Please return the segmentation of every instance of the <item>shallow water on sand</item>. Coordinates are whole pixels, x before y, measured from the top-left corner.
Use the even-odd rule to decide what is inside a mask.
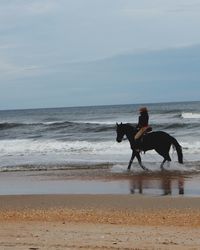
[[[165,195],[174,196],[200,196],[200,174],[183,171],[151,171],[147,172],[143,171],[116,171],[111,168],[103,169],[98,168],[94,169],[76,169],[49,171],[32,171],[4,172],[0,174],[0,195],[12,195],[35,194],[133,194],[131,195],[137,194],[151,196],[161,196]]]

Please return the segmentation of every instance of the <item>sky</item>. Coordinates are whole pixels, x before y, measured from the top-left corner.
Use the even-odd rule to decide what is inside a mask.
[[[200,18],[200,0],[142,0],[138,1],[132,0],[0,0],[0,109],[12,109],[98,105],[176,101],[200,101],[200,91],[200,63],[199,59],[200,51],[200,34],[199,30]]]

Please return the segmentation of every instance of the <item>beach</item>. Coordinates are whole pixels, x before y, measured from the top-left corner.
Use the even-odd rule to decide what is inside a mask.
[[[0,197],[1,202],[0,217],[0,249],[199,249],[200,242],[199,238],[200,228],[200,198],[172,197],[153,197],[126,195],[20,195],[10,196],[5,195]]]
[[[184,164],[178,164],[177,159],[177,152],[171,148],[170,153],[172,161],[164,165],[164,170],[159,169],[163,158],[154,151],[150,151],[141,154],[142,162],[149,171],[144,171],[135,159],[130,170],[126,171],[131,155],[131,150],[128,140],[124,140],[120,143],[116,143],[116,122],[130,123],[134,126],[137,122],[139,105],[122,105],[64,108],[0,111],[0,208],[0,250],[22,250],[53,249],[57,250],[72,249],[138,249],[142,250],[151,249],[200,249],[200,185],[199,102],[186,102],[184,103],[148,104],[153,131],[160,130],[164,131],[175,137],[182,147]]]
[[[152,249],[199,249],[200,242],[199,238],[200,228],[200,198],[197,196],[177,195],[173,194],[163,195],[149,195],[141,194],[138,186],[135,193],[130,192],[124,193],[124,181],[131,180],[137,183],[141,178],[150,180],[155,178],[155,173],[150,175],[145,173],[138,175],[133,172],[129,173],[114,173],[107,169],[97,169],[90,170],[67,170],[53,171],[25,171],[2,173],[0,177],[1,183],[0,208],[0,249],[33,249]],[[113,182],[122,187],[122,192],[113,193]],[[108,189],[105,193],[100,195],[98,185]],[[67,191],[66,186],[69,190],[69,193],[59,194],[59,190]],[[73,181],[79,193],[75,194],[73,188]],[[87,189],[81,190],[85,186],[80,182],[87,183]],[[177,176],[177,173],[171,176],[172,181]],[[88,187],[92,188],[90,194],[87,194]],[[161,178],[162,174],[157,173],[156,178]],[[52,188],[58,191],[52,194]],[[7,188],[13,185],[13,189]],[[4,194],[2,189],[4,185]],[[26,190],[30,189],[26,194]]]

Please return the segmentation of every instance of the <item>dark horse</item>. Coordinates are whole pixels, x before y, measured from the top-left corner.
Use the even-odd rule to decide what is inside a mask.
[[[153,149],[164,158],[163,162],[161,163],[161,167],[163,170],[163,166],[166,161],[171,161],[171,159],[169,155],[169,151],[172,144],[176,149],[178,156],[178,161],[179,163],[183,163],[183,158],[182,149],[180,145],[175,138],[171,136],[167,133],[162,131],[157,131],[155,132],[148,133],[144,135],[143,136],[141,140],[141,150],[144,151],[153,150]],[[135,150],[134,145],[134,135],[138,132],[137,128],[129,124],[124,124],[120,123],[122,124],[117,124],[116,133],[117,131],[117,136],[116,140],[117,142],[121,142],[125,134],[128,140],[129,140],[132,151],[132,155],[130,161],[129,160],[128,171],[130,168],[134,158],[136,157],[140,165],[143,169],[147,170],[148,169],[144,166],[143,166],[139,152]]]

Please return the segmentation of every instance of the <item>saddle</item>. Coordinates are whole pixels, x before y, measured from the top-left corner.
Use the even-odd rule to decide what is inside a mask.
[[[152,131],[152,127],[150,125],[145,131],[140,138],[135,141],[135,146],[137,149],[135,150],[140,151],[144,151],[145,153],[145,150],[143,148],[143,141],[145,136]]]
[[[142,136],[142,137],[146,134],[152,131],[152,127],[150,126],[149,125],[145,132]]]

